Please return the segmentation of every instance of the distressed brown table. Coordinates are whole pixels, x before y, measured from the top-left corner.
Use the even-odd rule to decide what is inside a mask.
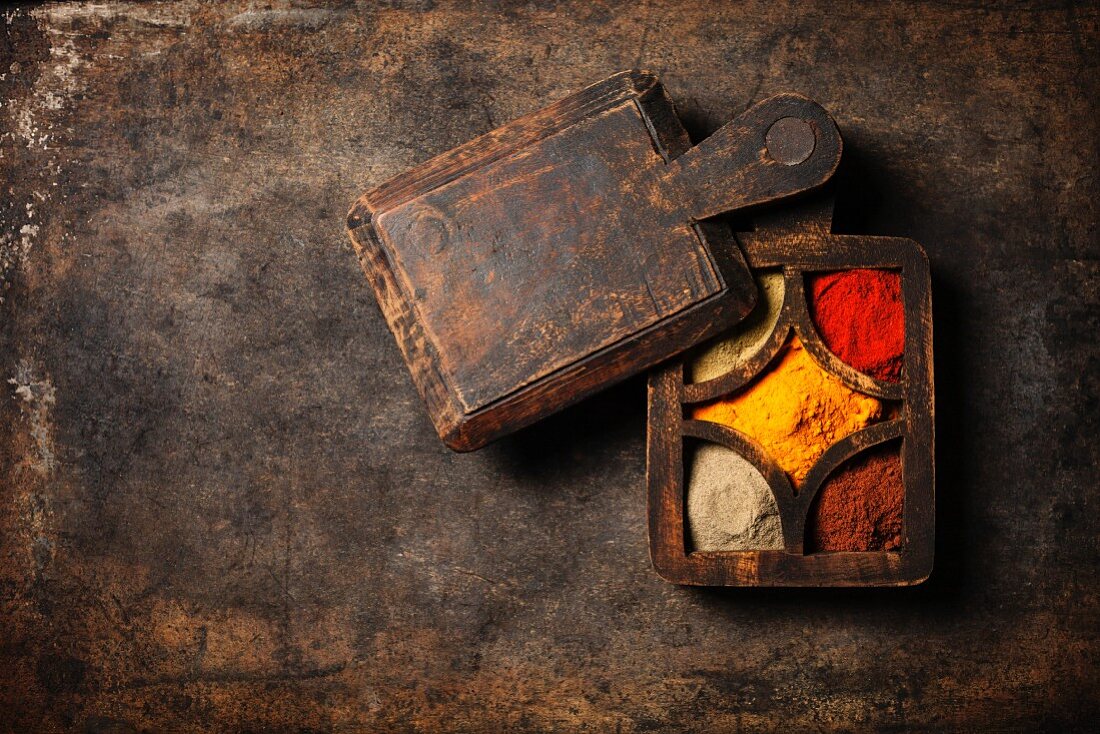
[[[0,719],[7,730],[149,731],[558,730],[622,731],[841,730],[1074,730],[1098,716],[1098,482],[1100,425],[1097,128],[1098,9],[1095,4],[818,5],[674,3],[453,4],[394,0],[376,5],[49,5],[5,10],[2,50],[0,296]],[[938,542],[935,574],[924,587],[884,591],[707,591],[669,586],[651,570],[645,546],[644,381],[639,378],[476,454],[454,455],[438,441],[343,233],[344,215],[356,195],[402,170],[614,71],[634,65],[659,72],[697,139],[769,93],[791,89],[818,99],[839,121],[847,141],[838,231],[911,237],[926,245],[932,266],[936,337]]]

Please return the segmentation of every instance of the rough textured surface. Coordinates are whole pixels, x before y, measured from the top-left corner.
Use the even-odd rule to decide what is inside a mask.
[[[888,406],[878,399],[855,391],[826,371],[813,359],[797,336],[792,336],[766,368],[745,387],[729,396],[698,407],[691,411],[691,418],[727,425],[760,444],[764,450],[791,479],[796,490],[821,456],[831,446],[848,435],[888,417]]]
[[[759,290],[759,299],[753,311],[728,334],[724,334],[699,347],[687,364],[690,382],[701,382],[721,376],[742,363],[758,351],[771,333],[779,319],[784,297],[784,280],[781,272],[764,272],[757,275],[756,279]]]
[[[815,274],[807,278],[807,295],[808,307],[817,331],[825,345],[838,357],[852,367],[877,379],[892,382],[900,381],[904,361],[905,325],[900,273],[868,269],[857,270]]]
[[[0,719],[7,730],[515,730],[935,730],[1082,730],[1097,717],[1099,518],[1095,505],[1100,425],[1100,287],[1096,7],[1057,3],[849,4],[586,2],[535,5],[392,0],[381,5],[73,4],[3,11],[0,72],[1,280],[0,379]],[[721,592],[673,588],[654,576],[645,553],[643,380],[635,380],[486,451],[459,457],[440,446],[348,246],[342,223],[349,203],[373,184],[582,85],[636,64],[658,71],[698,136],[770,93],[788,88],[818,98],[843,125],[850,196],[840,203],[838,230],[912,236],[928,248],[935,286],[939,481],[937,568],[928,584],[901,592]]]
[[[778,506],[766,480],[756,468],[735,451],[715,444],[702,443],[686,458],[687,474],[686,488],[687,530],[692,549],[701,551],[740,550],[781,550],[784,546]]]
[[[807,519],[806,534],[807,551],[868,551],[891,550],[900,547],[903,521],[904,486],[899,446],[896,442],[890,445],[878,447],[853,457],[828,478],[818,491]]]

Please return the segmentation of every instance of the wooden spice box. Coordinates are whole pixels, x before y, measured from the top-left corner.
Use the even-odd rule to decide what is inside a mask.
[[[441,438],[454,450],[470,450],[536,421],[596,391],[669,358],[739,320],[752,306],[756,291],[728,226],[710,217],[811,189],[829,180],[839,160],[842,143],[834,122],[817,103],[789,93],[762,101],[694,147],[656,76],[635,71],[621,73],[424,163],[363,195],[350,210],[348,228],[362,265]]]
[[[756,231],[737,235],[754,273],[774,270],[784,283],[774,326],[754,354],[723,375],[693,383],[686,365],[693,356],[671,362],[650,373],[647,462],[650,553],[656,570],[664,579],[679,584],[725,586],[865,586],[917,584],[928,576],[933,565],[935,527],[934,508],[932,335],[929,266],[920,245],[902,238],[831,235],[831,202],[776,215]],[[777,355],[796,339],[830,381],[839,381],[849,393],[872,398],[883,406],[881,419],[830,444],[798,485],[759,441],[717,421],[696,419],[718,400],[735,400],[761,385],[780,360]],[[899,274],[904,338],[901,374],[896,382],[872,378],[845,363],[824,344],[811,314],[805,286],[812,274],[865,269]],[[752,522],[777,520],[782,532],[771,549],[699,550],[693,547],[694,524],[687,509],[698,445],[714,445],[729,449],[759,472],[777,507],[777,518],[758,516]],[[898,445],[902,491],[899,536],[889,549],[831,552],[807,548],[807,517],[820,517],[821,505],[814,505],[825,487],[867,452]]]

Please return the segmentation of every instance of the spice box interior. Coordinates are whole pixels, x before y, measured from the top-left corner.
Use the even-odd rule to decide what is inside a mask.
[[[830,234],[832,202],[818,203],[761,223],[759,230],[738,236],[762,294],[754,311],[740,324],[650,375],[648,459],[650,551],[656,570],[669,581],[682,584],[744,586],[848,586],[907,585],[921,582],[931,571],[934,547],[933,409],[930,279],[927,261],[920,246],[907,239]]]

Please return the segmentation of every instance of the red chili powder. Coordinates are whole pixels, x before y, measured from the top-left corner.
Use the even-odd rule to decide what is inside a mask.
[[[904,349],[904,324],[899,273],[885,270],[855,269],[845,271],[815,274],[809,278],[809,309],[821,338],[829,349],[843,361],[858,370],[882,381],[896,382],[900,380]]]
[[[885,551],[897,549],[901,545],[902,517],[904,490],[899,445],[893,444],[859,454],[834,473],[819,490],[807,519],[806,542],[808,552],[833,551]]]

